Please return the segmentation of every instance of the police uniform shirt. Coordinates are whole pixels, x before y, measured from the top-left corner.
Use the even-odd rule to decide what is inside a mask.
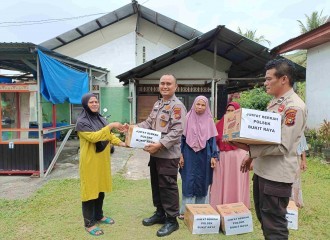
[[[302,134],[305,128],[307,115],[307,112],[305,104],[295,92],[291,89],[278,99],[273,99],[270,103],[267,109],[268,112],[273,112],[281,114],[281,145],[250,145],[250,153],[252,158],[256,158],[253,162],[254,173],[261,177],[272,181],[290,183],[294,182],[297,166],[298,168],[297,155],[297,148]]]
[[[143,122],[137,124],[138,127],[155,130],[162,133],[160,142],[164,147],[155,153],[150,155],[154,157],[171,159],[175,158],[179,158],[181,154],[180,144],[183,131],[186,113],[186,109],[182,102],[174,95],[167,101],[160,99],[155,103],[151,112],[147,119]]]

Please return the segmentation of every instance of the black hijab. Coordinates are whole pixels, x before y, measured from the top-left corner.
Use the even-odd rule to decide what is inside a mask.
[[[88,106],[88,102],[91,97],[97,97],[92,93],[88,93],[84,95],[83,95],[81,103],[82,103],[83,109],[81,113],[79,115],[77,119],[76,126],[76,131],[83,132],[94,132],[99,130],[109,124],[107,122],[102,116],[99,112],[92,112]],[[95,142],[96,148],[96,152],[102,152],[106,147],[109,142],[110,141],[100,141],[96,143]]]

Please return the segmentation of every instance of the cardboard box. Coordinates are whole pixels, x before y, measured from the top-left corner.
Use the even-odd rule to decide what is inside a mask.
[[[223,139],[229,139],[229,141],[234,141],[249,144],[281,144],[281,115],[277,113],[267,112],[249,109],[241,108],[229,113],[224,116],[224,126]]]
[[[220,223],[220,216],[216,210],[212,208],[212,206],[208,204],[186,204],[186,209],[184,219],[184,221],[187,226],[192,233],[193,234],[210,234],[219,233]]]
[[[138,148],[144,148],[147,144],[159,142],[161,138],[161,132],[156,131],[148,129],[140,128],[134,125],[130,125],[130,126],[125,138],[125,142],[129,147]]]
[[[295,203],[294,201],[290,201],[288,205],[287,210],[286,218],[288,222],[288,229],[291,229],[298,230],[298,208]]]
[[[221,229],[224,233],[226,235],[233,235],[251,232],[253,231],[253,225],[251,211],[241,202],[237,203],[228,204],[220,205],[216,205],[217,209],[220,214],[221,218]]]

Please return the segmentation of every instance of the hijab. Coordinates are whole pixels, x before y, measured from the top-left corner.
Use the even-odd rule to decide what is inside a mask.
[[[216,128],[219,134],[218,135],[216,139],[217,143],[218,146],[220,151],[228,151],[235,150],[238,148],[236,147],[222,142],[223,133],[224,123],[224,116],[223,116],[220,121],[216,124]],[[235,109],[236,110],[240,108],[240,107],[239,103],[235,102],[230,102],[226,107],[227,110],[229,106],[233,106]]]
[[[190,111],[187,113],[186,118],[185,128],[183,134],[186,138],[186,143],[196,152],[200,151],[200,150],[205,148],[207,142],[210,138],[218,135],[213,119],[209,106],[209,103],[207,98],[203,96],[198,96],[194,101]],[[197,114],[195,110],[195,105],[199,100],[203,100],[205,102],[206,106],[205,112],[202,114]]]
[[[92,93],[88,93],[84,95],[83,96],[81,101],[83,108],[82,112],[79,115],[77,119],[76,126],[76,131],[83,132],[94,132],[99,130],[108,125],[107,121],[102,116],[99,112],[92,112],[90,108],[88,106],[88,102],[91,97],[97,97]],[[96,152],[102,152],[106,147],[109,142],[110,141],[100,141],[95,144],[96,146]]]

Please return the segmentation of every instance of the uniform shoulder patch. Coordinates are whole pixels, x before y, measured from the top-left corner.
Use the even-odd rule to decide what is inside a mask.
[[[285,111],[285,125],[289,126],[293,126],[295,123],[295,121],[297,110],[293,109],[289,109]]]
[[[179,107],[175,107],[173,108],[174,118],[177,120],[181,119],[181,108]]]

